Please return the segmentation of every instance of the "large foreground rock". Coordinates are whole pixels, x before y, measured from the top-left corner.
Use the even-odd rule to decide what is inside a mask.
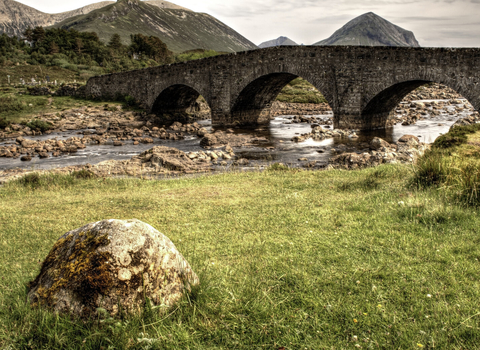
[[[43,263],[40,274],[29,285],[28,298],[32,304],[46,306],[58,312],[71,314],[84,318],[97,316],[97,308],[103,308],[111,315],[119,314],[120,308],[127,312],[137,312],[148,297],[154,305],[171,306],[181,298],[185,290],[189,290],[191,285],[199,284],[199,280],[188,263],[168,238],[149,225],[137,220],[105,220],[88,224],[78,229],[66,233],[57,241]]]

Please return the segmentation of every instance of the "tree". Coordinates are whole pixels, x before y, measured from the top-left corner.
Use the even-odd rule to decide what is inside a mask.
[[[23,35],[25,36],[26,40],[30,41],[28,42],[33,42],[34,38],[33,40],[33,29],[29,27],[24,31]]]
[[[43,27],[38,26],[33,29],[33,40],[36,44],[36,42],[40,42],[44,40],[46,35]]]
[[[113,34],[108,44],[109,47],[114,50],[118,51],[123,48],[124,45],[122,44],[120,35],[116,33],[114,34]]]
[[[171,63],[173,59],[173,53],[167,48],[166,44],[161,41],[158,37],[152,36],[147,37],[147,36],[140,34],[131,34],[131,44],[129,48],[132,54],[137,56],[141,59],[149,58],[154,60],[158,63]]]
[[[49,53],[52,54],[56,54],[60,52],[59,46],[53,41],[52,41],[49,48]]]
[[[81,54],[82,52],[82,50],[84,46],[83,41],[82,39],[77,37],[75,41],[75,52],[76,50],[77,54]]]

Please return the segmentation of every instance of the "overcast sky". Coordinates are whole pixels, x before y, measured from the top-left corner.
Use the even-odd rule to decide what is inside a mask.
[[[171,2],[198,12],[205,12],[217,18],[256,44],[282,36],[286,36],[298,43],[308,45],[327,38],[337,29],[353,18],[370,11],[405,29],[413,31],[421,46],[466,47],[480,47],[480,0],[313,0],[261,0],[224,0],[175,0]],[[75,9],[99,1],[85,0],[73,0],[60,2],[56,0],[20,0],[20,2],[47,13],[57,13]]]

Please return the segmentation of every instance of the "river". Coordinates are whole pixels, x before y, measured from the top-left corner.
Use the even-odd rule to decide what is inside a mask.
[[[389,129],[364,132],[357,132],[358,138],[333,138],[320,141],[309,140],[298,143],[291,141],[294,136],[311,132],[311,125],[306,123],[291,123],[293,116],[279,116],[272,120],[270,124],[254,130],[250,129],[234,129],[234,133],[254,133],[259,141],[249,148],[233,148],[237,158],[244,158],[249,160],[248,167],[262,168],[274,162],[279,162],[293,166],[302,166],[309,162],[316,161],[321,166],[328,165],[328,160],[332,155],[332,149],[344,145],[351,151],[362,148],[362,144],[367,143],[374,137],[380,137],[389,142],[395,142],[403,135],[408,134],[417,136],[422,142],[431,143],[440,135],[447,132],[452,124],[458,119],[467,115],[466,113],[459,113],[452,115],[447,113],[434,116],[427,116],[425,120],[421,120],[414,124],[405,126],[398,124]],[[128,159],[156,145],[174,147],[186,152],[204,150],[200,146],[200,138],[194,135],[187,135],[184,140],[177,141],[154,139],[154,144],[143,144],[135,145],[130,141],[125,142],[125,146],[117,147],[112,144],[100,145],[92,145],[75,153],[44,159],[36,157],[31,162],[24,162],[19,159],[5,158],[0,158],[0,170],[19,168],[44,170],[73,165],[88,164],[95,164],[109,159],[120,160]],[[28,138],[33,140],[58,139],[66,139],[73,136],[78,136],[78,130],[56,133]],[[215,131],[208,119],[198,122],[211,131]],[[320,119],[331,118],[332,114],[316,115]],[[14,141],[0,142],[1,146]]]

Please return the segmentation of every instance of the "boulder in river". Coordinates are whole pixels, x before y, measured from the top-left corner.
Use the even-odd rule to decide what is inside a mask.
[[[200,145],[203,147],[208,146],[212,146],[216,144],[217,142],[217,138],[215,135],[211,134],[206,134],[202,139],[200,142]]]
[[[185,259],[170,240],[151,226],[138,220],[111,220],[91,223],[72,231],[65,233],[55,244],[44,261],[39,275],[29,284],[28,299],[32,304],[45,306],[57,312],[71,314],[81,318],[89,318],[98,316],[99,312],[104,310],[112,316],[118,314],[121,310],[127,312],[139,312],[148,298],[153,305],[167,308],[176,303],[191,286],[199,283],[199,279]]]
[[[370,145],[370,149],[376,150],[380,149],[384,147],[386,148],[390,148],[391,146],[389,143],[382,139],[378,137],[375,137],[371,140]]]

